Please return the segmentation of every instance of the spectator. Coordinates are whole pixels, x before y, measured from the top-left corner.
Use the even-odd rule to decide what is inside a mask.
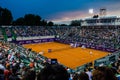
[[[0,69],[0,80],[5,80],[4,74],[4,70],[2,69]]]
[[[9,77],[12,73],[10,69],[10,65],[8,63],[7,66],[5,70],[4,71],[5,80],[10,80],[8,79]]]
[[[39,74],[38,75],[37,80],[69,80],[69,75],[67,71],[62,65],[55,64],[53,65],[49,65],[43,68]]]
[[[18,78],[17,70],[13,68],[12,69],[12,74],[10,75],[8,80],[20,80],[19,76]]]
[[[87,70],[86,68],[86,73],[89,77],[89,80],[93,80],[90,78],[92,77],[92,73],[90,68],[88,68]]]
[[[26,74],[25,74],[23,79],[21,80],[35,80],[36,78],[36,72],[33,70],[28,70]]]
[[[82,72],[78,75],[78,80],[90,80],[88,75],[86,74],[88,73]]]
[[[98,67],[97,69],[93,71],[93,80],[117,80],[116,75],[115,77],[114,73],[110,68],[106,67]]]

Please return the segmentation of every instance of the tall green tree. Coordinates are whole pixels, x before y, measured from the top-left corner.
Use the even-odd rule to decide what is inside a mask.
[[[71,21],[70,25],[73,26],[81,26],[81,21],[79,20],[74,20],[72,21]]]
[[[35,17],[35,22],[38,27],[40,25],[41,17],[37,15]]]
[[[11,25],[13,18],[12,16],[11,11],[5,8],[5,9],[0,7],[0,25]]]
[[[3,10],[0,6],[0,25],[2,25],[2,10]]]
[[[39,26],[40,25],[41,17],[37,15],[31,14],[26,14],[24,17],[24,19],[25,25],[34,26],[35,25]]]
[[[25,24],[26,25],[31,26],[35,25],[35,16],[32,14],[27,14],[24,16]]]
[[[13,21],[13,25],[25,25],[25,21],[23,17],[18,18],[16,21]]]
[[[66,24],[60,24],[60,26],[69,26]]]
[[[47,26],[53,26],[55,24],[51,21],[50,20],[47,24]]]
[[[46,26],[47,25],[47,21],[46,20],[42,20],[40,23],[41,26]]]

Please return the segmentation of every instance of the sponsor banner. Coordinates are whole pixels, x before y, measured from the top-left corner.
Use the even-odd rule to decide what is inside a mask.
[[[39,43],[48,42],[52,42],[56,39],[54,38],[50,38],[46,39],[40,39],[30,40],[26,40],[16,41],[17,44],[26,44]]]
[[[112,53],[116,51],[117,51],[117,50],[109,48],[106,48],[94,45],[91,43],[86,43],[88,44],[82,43],[78,43],[78,44],[80,47],[84,45],[86,48],[90,48],[103,51],[112,52]],[[67,41],[57,38],[54,40],[59,42],[62,43],[70,44],[72,42],[68,41]]]
[[[66,41],[58,38],[48,38],[46,39],[39,39],[29,40],[25,40],[17,41],[14,43],[21,44],[28,44],[37,43],[50,42],[56,41],[61,43],[70,44],[71,42],[70,41]],[[117,50],[109,48],[107,48],[96,46],[90,44],[78,43],[79,46],[83,46],[83,45],[87,48],[92,48],[93,49],[105,51],[109,52],[113,52],[117,51]]]

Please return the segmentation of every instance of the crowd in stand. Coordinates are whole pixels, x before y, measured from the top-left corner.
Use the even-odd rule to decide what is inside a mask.
[[[91,68],[91,66],[86,66],[86,67],[83,72],[78,71],[78,72],[69,73],[65,67],[59,64],[47,64],[44,62],[46,58],[45,58],[42,56],[32,52],[32,51],[29,50],[15,44],[12,44],[7,42],[1,41],[0,44],[0,80],[119,80],[120,78],[119,73],[120,75],[120,58],[119,56],[118,60],[108,66],[103,66]],[[42,66],[44,67],[41,67]]]
[[[8,37],[16,36],[19,37],[26,37],[41,36],[45,36],[58,35],[61,40],[61,41],[70,43],[73,42],[77,42],[81,44],[84,44],[90,46],[106,48],[117,50],[120,48],[120,29],[119,27],[115,28],[111,28],[110,26],[110,29],[108,25],[108,27],[104,26],[103,28],[103,26],[99,28],[95,27],[91,28],[78,27],[72,26],[53,26],[49,27],[37,26],[11,26],[9,27],[5,27],[4,30],[5,28],[5,33],[7,36]]]
[[[61,41],[62,40],[65,42],[69,41],[70,42],[78,42],[82,44],[84,44],[90,46],[106,48],[117,50],[120,48],[120,28],[114,28],[112,29],[108,27],[109,28],[105,28],[106,26],[105,27],[97,28],[84,28],[80,27],[82,28],[77,28],[75,29],[74,27],[68,30],[69,31],[66,31],[70,33],[66,33],[61,37]],[[62,28],[61,31],[63,31]]]
[[[16,35],[22,37],[26,37],[39,36],[47,36],[50,35],[48,36],[52,35],[48,29],[45,28],[47,27],[39,26],[21,26],[23,27],[15,26],[17,27],[12,27],[12,29]]]
[[[38,54],[32,52],[28,49],[26,49],[21,46],[19,46],[15,44],[11,44],[7,42],[1,41],[0,44],[0,76],[0,80],[28,80],[26,79],[21,79],[23,78],[29,73],[30,73],[29,71],[31,71],[32,74],[34,71],[36,75],[36,72],[40,72],[38,71],[40,70],[44,67],[45,63],[44,60],[45,62],[45,58],[42,56]],[[14,78],[12,77],[17,78],[21,78],[19,79],[8,79],[10,78]],[[3,79],[1,78],[3,75],[5,79]]]
[[[30,49],[26,49],[21,46],[22,45],[12,44],[7,42],[1,41],[0,44],[0,80],[44,80],[120,80],[119,73],[120,75],[120,58],[119,56],[118,60],[110,64],[109,66],[95,67],[94,68],[86,67],[84,71],[81,72],[77,71],[79,72],[68,73],[66,68],[58,64],[54,65],[47,65],[46,62],[46,58],[41,55],[31,51]],[[17,26],[13,27],[4,27],[5,33],[8,37],[12,37],[14,33],[17,37],[23,37],[42,36],[55,35],[59,35],[60,40],[61,40],[64,42],[79,42],[85,44],[93,45],[102,47],[107,48],[105,47],[110,48],[119,49],[120,47],[120,28],[113,28],[115,29],[107,28],[99,28],[101,29],[95,28],[87,28],[77,27],[71,26],[73,27],[65,26],[59,27],[55,26],[49,27],[49,28],[41,26],[25,26],[19,27],[21,26]],[[4,33],[0,32],[0,36],[1,35]]]

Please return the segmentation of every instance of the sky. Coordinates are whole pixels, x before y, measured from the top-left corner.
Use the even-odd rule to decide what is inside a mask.
[[[0,0],[0,7],[9,9],[11,12],[13,16],[14,20],[15,20],[20,17],[22,17],[26,14],[33,14],[38,15],[42,17],[42,19],[44,19],[48,21],[52,21],[56,24],[69,24],[71,20],[78,20],[86,17],[93,16],[95,14],[99,14],[100,11],[98,11],[102,8],[105,8],[107,12],[107,15],[116,15],[120,16],[120,0]],[[89,13],[89,9],[93,9],[93,14],[91,14]]]

